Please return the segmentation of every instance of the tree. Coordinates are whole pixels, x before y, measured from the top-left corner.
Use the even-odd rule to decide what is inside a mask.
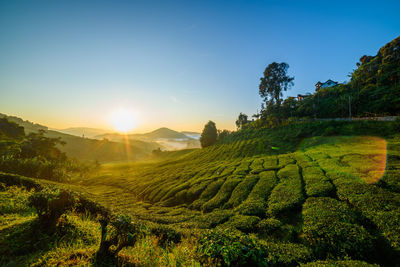
[[[236,121],[236,125],[238,129],[242,129],[247,125],[249,121],[248,120],[248,116],[246,114],[240,113],[237,120]]]
[[[223,141],[224,139],[225,138],[230,134],[232,133],[230,131],[225,129],[226,130],[218,130],[218,136],[217,140],[219,141]]]
[[[286,62],[279,63],[273,62],[267,66],[264,72],[264,77],[260,78],[259,92],[260,96],[264,99],[265,104],[268,106],[276,106],[278,113],[281,104],[282,98],[282,92],[288,90],[293,84],[294,77],[287,76],[287,70],[289,66]]]
[[[204,126],[204,128],[200,138],[200,142],[202,147],[207,147],[212,145],[216,143],[217,139],[217,132],[216,125],[214,122],[210,121]]]

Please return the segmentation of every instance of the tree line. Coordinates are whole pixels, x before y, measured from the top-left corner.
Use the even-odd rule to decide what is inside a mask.
[[[260,113],[252,115],[254,119],[250,121],[246,114],[240,113],[236,122],[238,129],[249,127],[259,128],[264,127],[272,127],[301,118],[333,118],[400,115],[400,36],[381,48],[375,56],[362,56],[356,64],[357,68],[349,75],[351,81],[331,87],[322,88],[300,100],[294,97],[282,98],[284,92],[291,88],[294,83],[294,77],[290,77],[287,73],[289,66],[286,62],[278,63],[274,62],[268,65],[260,79],[259,92],[262,102]]]
[[[400,36],[384,46],[380,48],[376,56],[362,56],[356,64],[357,68],[349,75],[350,81],[332,87],[322,88],[312,94],[307,95],[301,100],[294,97],[283,98],[283,93],[291,88],[294,84],[294,78],[288,75],[289,64],[273,62],[266,67],[260,80],[258,93],[262,99],[261,110],[252,116],[251,121],[248,115],[240,113],[236,121],[237,130],[248,128],[269,128],[305,119],[333,118],[400,115]],[[227,130],[218,131],[214,122],[209,121],[205,126],[200,139],[202,147],[210,146],[231,133]]]

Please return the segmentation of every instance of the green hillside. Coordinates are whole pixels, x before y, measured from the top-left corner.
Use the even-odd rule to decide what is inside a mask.
[[[155,143],[138,140],[122,140],[114,141],[105,139],[101,140],[85,138],[56,131],[50,130],[47,127],[27,121],[25,121],[17,117],[0,114],[0,117],[4,117],[11,121],[23,126],[26,133],[38,132],[40,130],[45,130],[45,136],[51,138],[59,138],[66,143],[63,145],[58,145],[58,148],[68,156],[83,161],[92,161],[96,160],[102,162],[136,160],[147,158],[155,148],[156,150],[161,146]]]
[[[50,185],[71,190],[100,205],[113,214],[131,215],[134,221],[143,225],[146,234],[118,254],[118,264],[163,265],[215,265],[220,263],[224,265],[295,266],[302,264],[309,266],[369,266],[375,264],[394,267],[400,260],[400,158],[400,122],[314,122],[287,125],[271,129],[249,129],[232,133],[215,145],[201,149],[161,152],[154,155],[151,161],[131,163],[104,163],[97,172],[86,178],[74,178],[70,184],[40,182],[40,188]],[[50,249],[41,243],[27,256],[22,256],[18,246],[13,245],[2,261],[28,264],[67,264],[72,256],[77,264],[95,264],[100,236],[99,225],[95,214],[83,216],[76,210],[62,220],[73,230],[57,234],[71,243],[57,243],[49,235]],[[11,244],[19,231],[30,231],[28,226],[36,222],[36,211],[26,206],[27,200],[15,200],[10,204],[9,199],[26,196],[32,193],[6,187],[2,207],[7,218],[1,231],[0,251]],[[38,182],[3,174],[0,178],[0,183],[30,186]],[[79,243],[75,233],[85,234],[85,243]],[[156,240],[168,240],[168,246]],[[57,227],[67,227],[59,222]]]
[[[96,136],[108,133],[109,131],[101,129],[92,128],[84,127],[69,127],[71,128],[61,129],[52,129],[52,130],[63,133],[77,136],[82,137],[84,134],[84,137],[90,138],[94,138]]]
[[[164,127],[155,130],[151,132],[142,134],[129,134],[128,133],[127,138],[131,140],[132,140],[155,141],[159,139],[190,139],[189,137],[182,133]],[[108,133],[110,134],[105,134],[96,136],[98,139],[105,138],[112,140],[121,140],[126,137],[125,136],[117,133]]]
[[[143,159],[150,155],[152,150],[159,148],[157,144],[141,141],[133,140],[135,141],[130,140],[126,143],[117,142],[106,140],[107,139],[99,140],[79,137],[48,130],[45,135],[52,138],[60,138],[67,143],[66,144],[58,147],[61,151],[65,152],[68,156],[76,158],[80,160],[97,160],[101,162],[117,161],[136,160]]]

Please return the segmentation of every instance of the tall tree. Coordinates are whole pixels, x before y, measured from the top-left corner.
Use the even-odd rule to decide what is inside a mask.
[[[293,84],[294,77],[287,76],[287,70],[289,66],[286,62],[279,63],[273,62],[267,66],[264,72],[264,77],[260,78],[259,93],[264,100],[267,106],[270,105],[275,105],[279,111],[280,106],[282,101],[283,91],[287,91]]]
[[[237,120],[236,121],[236,125],[238,129],[242,129],[243,128],[247,125],[249,121],[248,120],[248,116],[246,114],[240,113]]]
[[[216,125],[213,121],[209,121],[204,127],[203,131],[200,138],[200,142],[202,147],[207,147],[212,145],[216,143],[218,134],[217,135],[217,130]]]

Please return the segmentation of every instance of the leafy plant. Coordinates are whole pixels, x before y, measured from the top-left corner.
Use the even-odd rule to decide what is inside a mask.
[[[38,215],[39,223],[43,229],[52,232],[55,230],[57,223],[62,214],[63,214],[67,211],[72,210],[76,204],[76,199],[75,195],[71,192],[63,189],[56,189],[52,190],[47,188],[40,191],[35,193],[29,197],[29,205],[35,208]]]

